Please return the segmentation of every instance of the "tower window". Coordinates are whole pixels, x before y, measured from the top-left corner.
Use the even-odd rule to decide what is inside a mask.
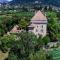
[[[42,27],[43,29],[43,24]]]
[[[38,26],[37,27],[38,29]]]
[[[36,29],[36,32],[38,32],[38,29]]]
[[[43,32],[43,29],[41,29],[41,32]]]

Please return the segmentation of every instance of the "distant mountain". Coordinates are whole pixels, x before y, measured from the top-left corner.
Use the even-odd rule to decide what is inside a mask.
[[[41,4],[52,5],[60,7],[60,0],[14,0],[9,3],[16,4],[21,3],[19,4],[28,3],[34,3],[36,1],[41,2]]]
[[[37,2],[38,1],[38,3],[48,5],[52,5],[60,7],[60,0],[59,0],[13,0],[9,2],[11,4],[23,4],[27,3],[25,4],[29,3],[27,4],[32,3],[30,4]],[[9,3],[7,2],[9,1],[7,0],[0,0],[0,3]]]

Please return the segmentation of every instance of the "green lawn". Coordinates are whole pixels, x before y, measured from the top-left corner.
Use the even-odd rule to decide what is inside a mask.
[[[60,60],[60,48],[55,48],[57,49],[52,49],[54,50],[50,52],[53,58],[53,60]]]

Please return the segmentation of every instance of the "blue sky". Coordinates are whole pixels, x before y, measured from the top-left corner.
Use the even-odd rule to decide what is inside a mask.
[[[13,0],[0,0],[0,2],[12,1]]]
[[[6,0],[9,1],[13,1],[11,0]]]

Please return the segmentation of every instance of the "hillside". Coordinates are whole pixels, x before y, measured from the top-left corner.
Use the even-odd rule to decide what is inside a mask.
[[[20,4],[25,3],[32,3],[30,4],[35,3],[35,1],[37,1],[42,4],[52,5],[60,7],[60,0],[14,0],[9,3],[15,4],[20,3]]]

